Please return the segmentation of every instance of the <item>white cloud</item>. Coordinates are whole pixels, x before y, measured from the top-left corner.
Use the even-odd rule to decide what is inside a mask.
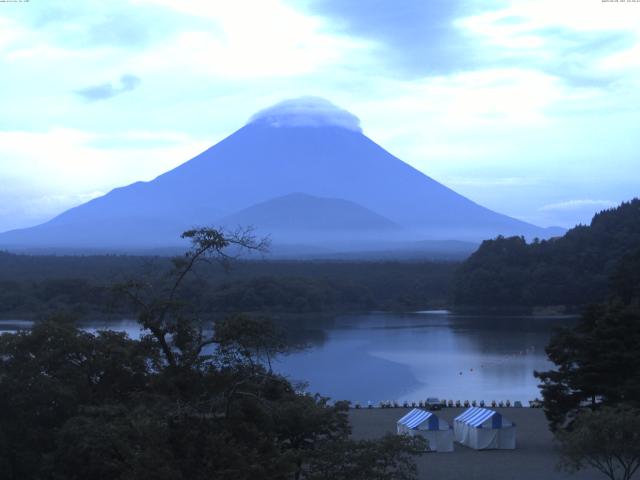
[[[294,99],[285,100],[258,112],[250,118],[249,123],[264,123],[272,127],[322,126],[337,126],[361,133],[360,121],[356,116],[324,99],[317,97],[306,96]]]
[[[304,14],[287,0],[216,2],[208,0],[138,0],[105,3],[93,0],[81,4],[69,0],[45,26],[38,23],[41,13],[51,11],[31,2],[29,13],[11,18],[0,10],[0,69],[6,86],[0,93],[3,115],[0,136],[0,185],[12,187],[16,206],[38,198],[74,197],[153,177],[191,157],[239,127],[258,107],[303,94],[323,95],[361,117],[365,132],[394,154],[432,176],[497,209],[508,208],[500,195],[511,187],[508,207],[527,197],[530,215],[569,215],[570,210],[538,210],[540,204],[571,198],[622,198],[621,181],[637,186],[637,111],[632,107],[640,102],[640,4],[608,4],[595,0],[514,0],[497,9],[496,2],[476,2],[485,12],[459,20],[455,26],[469,41],[465,53],[475,61],[451,65],[452,74],[407,78],[379,53],[394,55],[394,51],[381,49],[372,41],[348,35],[324,18]],[[82,103],[73,92],[83,87],[115,79],[129,71],[143,79],[142,88],[107,102]],[[577,189],[597,177],[601,190]],[[113,35],[110,27],[126,18],[132,21]],[[527,177],[538,179],[541,187],[526,189]],[[94,27],[101,27],[104,39],[92,41]],[[33,201],[32,205],[61,204],[62,200]],[[605,41],[611,33],[620,42],[612,46]],[[572,83],[571,75],[596,82]],[[422,51],[426,67],[430,64],[427,50]],[[415,43],[429,39],[426,34],[417,36]]]
[[[613,207],[617,205],[617,203],[609,200],[579,199],[576,199],[545,205],[539,208],[540,211],[569,211],[587,209],[591,210],[598,209],[603,209]]]
[[[2,60],[10,63],[16,68],[15,62],[26,62],[39,61],[44,62],[67,61],[77,61],[89,58],[96,55],[96,50],[90,51],[86,49],[77,49],[56,45],[47,35],[36,29],[30,28],[14,19],[7,17],[0,16],[0,50]]]
[[[47,44],[43,40],[30,42],[25,46],[18,47],[11,50],[5,57],[6,61],[14,63],[21,62],[45,61],[48,62],[71,61],[79,61],[83,59],[89,59],[97,54],[96,52],[80,51]]]
[[[536,185],[540,183],[540,180],[536,178],[522,177],[452,177],[443,180],[449,185],[456,186],[507,187]]]
[[[39,196],[29,197],[24,204],[24,214],[34,217],[40,215],[44,212],[57,212],[79,204],[84,203],[105,194],[107,192],[99,191],[93,191],[89,192],[82,192],[73,194],[55,193]]]
[[[138,0],[134,3],[164,7],[202,19],[201,26],[185,30],[144,52],[132,62],[137,66],[153,70],[188,68],[190,72],[228,78],[283,77],[310,74],[323,68],[344,62],[349,53],[366,49],[366,43],[339,36],[325,33],[321,19],[304,15],[279,0],[212,2],[204,0],[189,0],[178,2],[166,0]]]
[[[552,109],[559,104],[571,105],[577,109],[584,108],[597,97],[597,93],[583,90],[576,91],[567,86],[560,78],[534,69],[516,68],[489,68],[478,70],[425,78],[418,81],[382,81],[383,88],[375,92],[375,100],[370,103],[373,117],[379,115],[381,121],[391,124],[389,128],[405,131],[414,124],[424,124],[426,119],[437,121],[438,125],[447,125],[458,130],[471,126],[526,125],[538,125],[545,121]],[[395,125],[388,121],[389,115],[402,119],[402,123]],[[365,130],[369,129],[368,122],[364,122]]]
[[[0,157],[3,161],[0,177],[17,179],[31,183],[51,184],[75,189],[82,185],[84,191],[88,188],[100,190],[126,182],[151,179],[167,170],[176,166],[199,153],[210,144],[206,141],[200,141],[193,139],[170,146],[163,144],[156,147],[147,145],[146,148],[117,148],[105,149],[92,146],[97,142],[125,140],[129,142],[136,139],[147,140],[151,138],[161,139],[165,136],[181,139],[187,138],[184,134],[172,132],[126,132],[121,136],[114,134],[100,134],[58,127],[44,132],[12,131],[0,131]]]
[[[597,68],[602,71],[616,73],[635,72],[635,83],[638,84],[640,79],[640,51],[640,40],[638,43],[618,52],[616,52],[604,57],[597,62]]]
[[[16,22],[11,19],[0,16],[0,52],[5,52],[12,47],[21,43],[28,35],[28,30],[22,27]]]
[[[86,201],[113,188],[141,180],[149,180],[195,156],[210,145],[208,141],[199,141],[179,132],[126,132],[121,135],[92,133],[74,129],[54,128],[45,132],[11,131],[0,131],[0,185],[3,185],[2,200],[5,205],[0,223],[0,230],[29,225],[25,221],[42,221],[66,209]],[[111,143],[113,147],[95,146],[101,142],[105,144]],[[174,140],[168,145],[167,140]]]
[[[23,191],[18,186],[0,194],[0,232],[18,228],[28,227],[45,222],[63,211],[104,194],[106,192],[96,191],[69,193],[64,189],[43,194],[43,190],[36,191]]]
[[[529,214],[530,220],[543,225],[558,225],[570,228],[578,224],[586,225],[590,223],[594,215],[603,210],[615,207],[623,200],[630,198],[622,196],[618,201],[596,199],[580,198],[556,202],[539,207],[535,210],[529,209]],[[548,196],[557,195],[557,192],[549,191]]]
[[[604,81],[612,75],[628,74],[633,75],[638,74],[637,50],[640,46],[640,8],[636,2],[609,3],[598,0],[515,0],[504,7],[457,20],[456,26],[476,42],[481,42],[482,48],[478,50],[483,57],[495,59],[504,58],[511,62],[528,63],[536,68],[555,70],[568,78],[581,77]],[[626,46],[619,45],[624,41]]]
[[[548,45],[544,38],[544,29],[554,27],[581,32],[621,31],[640,32],[640,10],[637,5],[607,4],[598,0],[561,0],[514,0],[505,7],[486,11],[480,14],[460,19],[456,25],[483,36],[499,45],[508,47],[519,44],[518,38],[534,37],[535,41],[523,42],[525,47]]]

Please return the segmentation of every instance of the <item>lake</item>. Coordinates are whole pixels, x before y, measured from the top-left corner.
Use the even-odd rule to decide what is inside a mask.
[[[375,313],[360,315],[344,315],[321,321],[314,328],[299,332],[309,345],[309,349],[280,357],[273,367],[293,381],[307,381],[307,391],[321,393],[334,399],[346,399],[366,405],[369,401],[375,404],[383,400],[418,401],[433,396],[451,400],[519,401],[526,402],[540,396],[533,371],[551,368],[544,351],[554,326],[574,324],[576,318],[559,316],[554,317],[465,315],[444,311],[427,311],[411,313]],[[138,325],[130,320],[108,322],[85,322],[83,327],[91,331],[107,327],[128,332],[134,338],[140,335]],[[30,327],[30,322],[0,321],[0,332]]]

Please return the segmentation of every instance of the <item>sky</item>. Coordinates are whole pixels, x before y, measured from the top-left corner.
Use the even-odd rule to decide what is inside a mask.
[[[542,226],[586,224],[594,213],[640,194],[640,2],[610,2],[599,0],[360,0],[235,0],[231,2],[200,0],[0,1],[0,231],[33,225],[119,186],[152,178],[184,162],[243,126],[257,112],[284,99],[308,95],[323,97],[357,116],[364,133],[396,156],[435,179],[486,207]]]

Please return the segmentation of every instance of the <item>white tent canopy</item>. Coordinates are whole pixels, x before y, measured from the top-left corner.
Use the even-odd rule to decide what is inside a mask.
[[[489,409],[473,407],[468,409],[460,415],[454,419],[454,433],[456,441],[471,448],[478,449],[515,449],[516,439],[516,425],[498,412]]]
[[[429,451],[448,452],[453,452],[453,432],[447,421],[441,419],[436,415],[431,412],[419,409],[413,409],[397,421],[397,433],[413,436],[419,435],[426,439],[428,443],[428,447]]]

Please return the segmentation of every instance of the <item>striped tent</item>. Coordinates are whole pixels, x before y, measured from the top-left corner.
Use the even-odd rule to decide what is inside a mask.
[[[453,433],[452,429],[447,422],[431,412],[419,409],[413,409],[397,421],[397,433],[407,435],[413,436],[420,435],[428,441],[428,451],[449,452],[453,452]]]
[[[471,448],[478,449],[515,449],[516,437],[516,425],[498,412],[489,409],[473,407],[468,409],[460,415],[454,419],[454,433],[456,441]]]

